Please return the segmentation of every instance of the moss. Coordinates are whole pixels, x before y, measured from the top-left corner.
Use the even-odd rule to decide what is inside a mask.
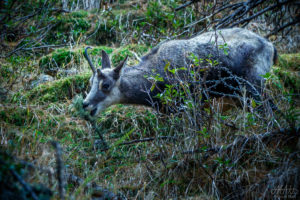
[[[75,66],[75,67],[80,66],[86,61],[83,58],[84,48],[72,50],[64,48],[60,48],[62,49],[57,49],[52,53],[41,58],[39,62],[39,67],[42,72],[55,76],[60,69],[68,69]],[[141,56],[150,48],[144,45],[139,45],[133,44],[135,45],[129,45],[115,49],[106,46],[102,46],[94,47],[90,50],[89,49],[89,54],[92,60],[97,60],[99,66],[101,66],[101,51],[103,50],[111,56],[112,62],[115,67],[119,63],[128,55],[133,58],[135,58],[132,52],[134,52]]]
[[[289,89],[294,91],[295,93],[299,93],[300,91],[300,53],[295,53],[297,54],[283,54],[279,56],[278,63],[273,69],[274,69],[274,73],[279,77],[279,79],[283,81],[285,87]]]
[[[103,49],[106,53],[111,54],[113,52],[113,48],[104,46],[99,46],[97,47],[93,47],[95,48],[91,49],[89,54],[94,56],[98,55],[101,56],[101,52]],[[83,50],[82,51],[83,53]]]
[[[129,46],[128,44],[128,49],[135,52],[136,53],[142,55],[146,53],[149,49],[149,46],[144,45],[130,44]]]
[[[0,68],[1,80],[5,78],[6,78],[6,79],[10,77],[14,74],[13,67],[10,65],[2,65]]]
[[[137,55],[142,55],[149,50],[148,49],[150,48],[144,45],[138,45],[134,44],[132,45],[128,45],[118,49],[113,53],[112,58],[112,62],[115,66],[116,65],[122,61],[123,60],[124,60],[127,55],[130,57],[135,58],[133,52],[139,54]]]
[[[128,138],[133,139],[137,139],[142,136],[147,137],[152,137],[156,130],[159,129],[160,131],[160,135],[166,135],[170,134],[170,127],[165,127],[164,125],[167,119],[162,119],[157,125],[157,116],[152,112],[151,108],[146,108],[142,106],[126,106],[119,104],[120,105],[115,105],[108,108],[98,116],[97,121],[99,125],[99,129],[101,133],[105,134],[109,133],[109,138],[116,138],[123,137],[126,133]],[[129,132],[132,134],[127,134]]]
[[[25,99],[30,101],[35,100],[39,102],[53,102],[62,101],[68,99],[72,99],[75,95],[87,90],[88,82],[90,75],[91,74],[80,74],[82,75],[77,75],[69,77],[52,82],[44,84],[41,85],[33,89],[26,93],[25,94]]]
[[[30,62],[32,58],[23,56],[11,55],[13,56],[8,57],[4,59],[1,59],[0,68],[0,83],[9,84],[14,81],[21,76],[21,72],[30,73],[32,72],[33,68]]]
[[[88,17],[88,12],[85,10],[80,10],[78,11],[72,12],[71,15],[72,17],[77,18],[83,18]]]
[[[115,66],[121,62],[127,55],[129,55],[129,57],[136,59],[132,52],[134,52],[141,56],[142,55],[146,52],[148,51],[149,47],[144,45],[131,44],[123,47],[117,48],[119,49],[114,49],[110,47],[105,46],[93,47],[90,51],[89,49],[89,54],[92,60],[97,59],[97,62],[100,67],[101,65],[101,51],[104,50],[111,58],[111,59],[113,66]],[[83,47],[80,51],[83,55],[84,49],[84,48]]]
[[[279,78],[283,83],[285,87],[292,90],[296,93],[299,93],[300,91],[300,74],[299,70],[298,72],[286,70],[279,67],[274,67],[274,72]]]
[[[300,53],[296,53],[294,54],[281,54],[278,59],[278,66],[284,69],[294,70],[296,71],[300,71]]]

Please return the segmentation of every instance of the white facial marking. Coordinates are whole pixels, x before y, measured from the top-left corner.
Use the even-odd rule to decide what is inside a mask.
[[[99,85],[99,90],[103,89],[102,88],[102,86],[103,80],[100,80]]]

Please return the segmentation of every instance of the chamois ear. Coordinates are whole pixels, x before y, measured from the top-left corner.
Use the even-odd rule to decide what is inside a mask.
[[[125,59],[115,68],[114,69],[114,78],[117,79],[121,76],[120,75],[121,70],[126,64],[128,58],[128,54]]]
[[[109,68],[111,68],[111,65],[109,57],[107,53],[103,50],[102,51],[102,69]]]

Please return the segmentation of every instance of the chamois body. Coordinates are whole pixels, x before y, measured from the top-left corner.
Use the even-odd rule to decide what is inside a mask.
[[[203,59],[209,58],[212,60],[217,60],[219,64],[215,67],[212,67],[208,73],[207,80],[214,80],[218,79],[217,72],[218,66],[221,67],[228,69],[231,73],[246,80],[260,90],[260,86],[264,82],[262,76],[271,70],[270,69],[276,57],[276,50],[272,44],[260,36],[248,30],[239,28],[233,28],[231,29],[222,29],[215,32],[208,32],[186,40],[174,40],[166,42],[152,49],[149,53],[142,57],[140,63],[135,66],[126,66],[124,61],[121,65],[114,69],[106,66],[96,77],[96,72],[91,78],[92,89],[84,102],[84,107],[94,111],[90,114],[95,114],[113,104],[123,103],[126,104],[135,104],[151,106],[155,103],[160,104],[159,99],[155,99],[154,96],[163,90],[166,84],[172,84],[167,77],[168,75],[165,66],[168,64],[170,68],[190,67],[192,63],[189,57],[192,54]],[[158,83],[154,90],[150,90],[152,83],[147,78],[155,74],[159,74],[165,80]],[[102,92],[101,88],[106,79],[112,79],[108,84],[110,88],[109,92]],[[221,90],[225,87],[219,87],[215,90]],[[106,57],[102,55],[102,59],[106,59]],[[102,79],[99,74],[102,73]],[[226,47],[226,51],[222,48]],[[118,77],[116,78],[108,78],[110,77]]]

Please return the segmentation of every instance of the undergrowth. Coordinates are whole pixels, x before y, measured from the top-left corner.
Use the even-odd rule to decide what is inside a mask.
[[[107,51],[114,67],[129,54],[128,65],[134,65],[155,43],[181,35],[185,37],[197,32],[198,26],[187,29],[183,28],[195,20],[194,8],[190,8],[174,13],[172,9],[180,5],[179,1],[159,1],[136,2],[119,1],[117,5],[118,9],[107,9],[100,12],[83,10],[67,13],[58,13],[54,10],[46,11],[44,6],[40,11],[41,3],[21,4],[16,10],[16,15],[25,9],[21,16],[29,16],[32,6],[40,13],[21,26],[11,18],[6,19],[7,29],[8,37],[4,39],[1,55],[9,55],[0,59],[0,143],[0,188],[13,191],[26,199],[32,197],[29,190],[22,184],[22,179],[42,199],[59,198],[57,174],[57,161],[52,142],[57,141],[61,146],[62,152],[64,189],[65,199],[94,199],[115,194],[121,198],[136,199],[262,199],[286,198],[287,193],[299,195],[299,116],[300,112],[299,91],[299,53],[279,55],[279,62],[270,73],[264,76],[267,80],[263,102],[250,101],[247,107],[238,107],[230,104],[231,109],[225,110],[229,103],[221,99],[199,99],[195,101],[187,95],[188,85],[169,86],[167,90],[159,96],[166,106],[176,111],[167,115],[150,108],[135,106],[116,105],[109,108],[97,118],[92,118],[82,109],[82,102],[89,85],[89,69],[83,54],[85,47],[90,45],[89,53],[93,62],[101,66],[101,50]],[[28,88],[24,86],[44,73],[53,76],[54,80]],[[271,110],[267,99],[272,99],[279,110]],[[45,34],[42,40],[36,40],[41,32]],[[20,47],[19,54],[9,54]],[[178,102],[184,103],[182,107],[178,107]],[[18,180],[13,174],[20,175]],[[47,45],[59,45],[52,48]],[[38,30],[34,24],[39,24]],[[24,40],[22,33],[26,33]]]
[[[246,109],[235,107],[227,111],[222,111],[223,104],[213,99],[203,110],[201,101],[195,106],[191,105],[189,99],[185,99],[187,107],[184,112],[165,115],[149,108],[132,106],[116,105],[104,112],[97,118],[89,118],[82,108],[83,96],[75,96],[87,89],[85,88],[70,95],[70,91],[76,91],[76,84],[88,81],[88,73],[83,80],[77,80],[81,76],[76,76],[45,84],[30,91],[26,94],[28,101],[23,101],[22,98],[13,97],[14,103],[1,108],[0,113],[2,145],[9,150],[12,154],[20,159],[28,161],[34,160],[35,165],[34,176],[30,176],[29,182],[42,182],[54,192],[54,196],[58,196],[57,189],[57,181],[54,174],[56,168],[55,153],[49,142],[58,141],[62,146],[62,156],[67,185],[66,190],[67,198],[74,199],[84,199],[99,196],[102,190],[91,185],[99,185],[121,196],[129,198],[148,198],[152,199],[179,198],[187,198],[191,197],[207,199],[222,198],[228,199],[235,198],[272,198],[277,189],[288,187],[295,189],[299,172],[299,161],[296,157],[299,126],[299,103],[296,98],[291,98],[291,92],[275,74],[270,74],[267,78],[267,93],[272,96],[281,113],[255,111],[256,104],[251,104],[252,109]],[[171,101],[176,93],[172,92],[163,95],[172,95]],[[39,167],[45,168],[51,172],[40,171]],[[73,176],[82,178],[82,182],[78,182]],[[66,91],[61,83],[65,81],[67,85]],[[170,101],[169,106],[175,105]]]

